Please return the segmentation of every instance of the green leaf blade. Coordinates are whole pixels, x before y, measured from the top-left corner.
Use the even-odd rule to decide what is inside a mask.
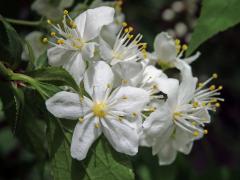
[[[221,32],[235,25],[240,22],[239,9],[240,5],[240,1],[238,0],[203,0],[201,14],[199,18],[191,39],[187,53],[187,55],[189,55],[195,51],[198,47],[208,39],[220,32]]]

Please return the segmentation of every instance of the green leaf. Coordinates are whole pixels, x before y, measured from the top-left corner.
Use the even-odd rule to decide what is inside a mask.
[[[35,69],[39,69],[47,66],[48,65],[47,58],[47,51],[46,51],[41,55],[40,55],[38,59],[35,61],[34,66],[35,64]]]
[[[41,82],[45,82],[60,86],[68,86],[72,87],[75,91],[79,92],[79,88],[75,81],[69,73],[64,69],[60,67],[46,67],[48,68],[44,68],[29,72],[28,75],[37,80]]]
[[[187,54],[189,55],[194,51],[204,42],[219,32],[223,31],[235,25],[240,22],[239,9],[240,5],[240,1],[238,0],[203,0],[201,14],[198,20],[197,24],[193,33],[192,36]]]
[[[50,119],[48,127],[48,137],[50,149],[50,153],[52,169],[52,175],[54,180],[100,180],[104,179],[109,180],[134,180],[134,175],[131,169],[130,162],[128,158],[125,155],[115,152],[103,138],[94,143],[94,144],[90,149],[88,153],[87,158],[83,161],[78,161],[71,158],[69,142],[71,135],[68,131],[63,134],[64,130],[60,130],[58,125],[55,120]]]
[[[10,24],[6,22],[2,16],[0,16],[0,20],[3,24],[5,31],[7,39],[8,40],[5,40],[4,44],[1,44],[2,49],[5,50],[4,54],[1,54],[2,58],[6,61],[9,62],[15,66],[17,66],[21,60],[21,56],[23,48],[23,43],[17,32],[15,30]]]
[[[102,138],[101,139],[97,141],[93,147],[89,150],[87,158],[82,163],[82,167],[81,165],[83,173],[85,170],[85,173],[81,175],[81,178],[77,178],[79,179],[86,180],[100,180],[104,179],[109,180],[134,180],[134,174],[131,168],[130,160],[126,155],[119,153],[118,153],[114,150],[112,148],[106,140],[106,139]],[[71,172],[73,173],[78,171],[78,167],[80,167],[80,162],[79,162],[75,160],[73,162],[73,167],[75,171]],[[73,180],[77,180],[78,179],[76,178]]]

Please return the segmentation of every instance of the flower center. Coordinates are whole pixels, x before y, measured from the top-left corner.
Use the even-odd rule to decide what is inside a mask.
[[[106,103],[102,102],[97,102],[99,103],[95,103],[92,108],[92,111],[94,115],[99,117],[102,118],[106,116],[106,113],[107,107]]]

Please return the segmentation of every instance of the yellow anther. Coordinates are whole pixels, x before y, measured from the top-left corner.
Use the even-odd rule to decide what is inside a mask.
[[[128,100],[128,97],[124,95],[123,97],[122,95],[122,99],[126,100],[127,98]]]
[[[198,131],[194,131],[193,134],[193,136],[197,137],[198,135],[199,137],[199,132]]]
[[[133,27],[129,27],[129,32],[132,32],[133,31]]]
[[[176,39],[175,42],[176,45],[180,45],[181,41],[178,39]]]
[[[220,107],[220,103],[215,103],[215,107],[218,107],[216,108]]]
[[[124,119],[120,116],[118,116],[118,120],[121,121]]]
[[[64,40],[62,39],[58,39],[57,42],[57,44],[62,45],[60,44],[64,44]]]
[[[80,103],[83,103],[84,99],[84,97],[82,95],[80,98]]]
[[[130,39],[134,38],[132,37],[134,36],[129,34],[128,37]]]
[[[206,106],[206,102],[202,102],[202,106],[205,107]]]
[[[193,107],[195,108],[199,107],[199,103],[195,101],[194,103],[193,101]]]
[[[212,76],[212,78],[216,78],[214,79],[218,78],[218,74],[216,73],[215,72]]]
[[[182,113],[180,112],[174,112],[173,116],[175,120],[176,118],[177,120],[177,118],[182,116]]]
[[[133,112],[132,115],[134,118],[137,117],[137,113],[135,112]]]
[[[203,87],[203,83],[198,83],[198,87],[200,88]]]
[[[215,85],[211,85],[209,88],[209,90],[213,91],[214,89],[215,91],[216,87]]]
[[[100,128],[100,124],[99,123],[95,123],[95,128],[98,128],[96,129]]]
[[[69,12],[66,10],[63,11],[64,15],[67,15]]]
[[[107,106],[104,102],[99,102],[101,103],[95,103],[92,108],[92,111],[94,115],[100,117],[101,118],[105,117],[107,113],[106,114]]]
[[[218,90],[222,90],[223,88],[223,86],[219,86],[218,89]]]
[[[128,33],[129,31],[128,27],[127,29],[126,27],[124,30],[125,33]]]
[[[128,84],[128,80],[124,79],[122,80],[122,84]]]
[[[71,27],[71,28],[75,29],[77,26],[75,22],[74,21],[70,21],[69,24]]]
[[[79,122],[82,123],[83,123],[84,119],[83,117],[79,117]]]
[[[208,134],[208,130],[206,128],[203,132],[205,135]]]
[[[54,37],[56,36],[56,33],[55,32],[51,32],[51,36]]]
[[[48,42],[48,38],[44,37],[46,38],[43,38],[42,41],[43,43],[47,43]]]
[[[126,27],[127,25],[126,21],[125,23],[124,21],[122,24],[123,27]]]
[[[188,47],[185,43],[182,47],[182,48],[184,51],[188,49]]]
[[[209,101],[212,103],[218,102],[217,101],[217,99],[215,98],[213,98]]]
[[[148,110],[151,112],[152,112],[156,111],[156,107],[152,107]]]
[[[52,22],[49,18],[47,21],[48,24],[52,24]]]
[[[190,123],[194,126],[196,126],[196,122],[194,122]]]

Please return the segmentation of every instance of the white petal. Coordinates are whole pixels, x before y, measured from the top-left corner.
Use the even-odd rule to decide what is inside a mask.
[[[98,123],[98,120],[93,118],[89,118],[91,119],[85,119],[83,123],[77,123],[76,128],[75,126],[74,132],[72,137],[71,150],[71,156],[75,159],[79,160],[83,160],[85,158],[90,147],[93,143],[101,134],[101,128],[97,128],[95,127],[95,123]]]
[[[99,100],[104,97],[108,84],[112,84],[113,80],[113,73],[109,65],[102,61],[100,61],[95,64],[92,64],[92,65],[86,72],[84,76],[84,85],[85,89],[91,97],[92,95],[93,97],[93,93],[95,94],[96,98],[100,98]]]
[[[142,64],[137,62],[120,62],[118,63],[112,67],[115,72],[124,80],[129,80],[131,79],[141,72],[142,68]]]
[[[201,54],[202,53],[198,52],[196,54],[187,58],[181,59],[184,61],[189,64],[190,64],[196,60],[197,59],[198,59]]]
[[[155,137],[159,136],[164,133],[165,130],[167,129],[173,124],[172,117],[171,108],[170,110],[166,104],[164,104],[164,105],[154,112],[149,115],[145,120],[143,124],[143,129],[146,134],[152,136],[152,137],[156,136]]]
[[[158,154],[159,161],[159,165],[168,165],[172,163],[174,163],[172,162],[176,159],[177,151],[172,147],[171,143],[169,143],[165,145]]]
[[[145,120],[143,124],[143,131],[145,135],[145,141],[149,143],[149,145],[153,145],[154,142],[158,141],[162,141],[162,136],[168,134],[166,133],[170,128],[171,130],[171,126],[173,126],[172,116],[171,111],[167,105],[168,104],[165,104],[162,106],[157,110],[149,115]],[[167,136],[166,138],[168,138]]]
[[[110,7],[103,6],[93,9],[89,9],[78,16],[75,20],[76,23],[79,31],[80,31],[81,37],[86,41],[92,40],[93,39],[97,37],[100,33],[102,27],[109,24],[113,21],[114,13],[114,9]]]
[[[48,48],[47,55],[49,60],[49,64],[52,66],[60,66],[64,65],[64,64],[69,62],[72,58],[76,56],[76,52],[74,51],[66,50],[62,48],[57,47],[53,47],[49,49]]]
[[[116,151],[129,155],[134,155],[138,152],[139,140],[138,128],[135,122],[126,122],[128,121],[124,119],[121,121],[118,120],[113,118],[114,119],[107,119],[102,120],[101,123],[103,127],[102,129],[104,134],[110,143]],[[128,125],[131,124],[132,124],[132,126]]]
[[[126,86],[127,87],[122,87],[113,91],[113,92],[109,98],[109,100],[108,100],[110,104],[113,103],[112,107],[111,108],[119,111],[130,112],[137,112],[142,111],[143,107],[149,102],[149,96],[147,92],[145,90],[138,88]]]
[[[168,97],[167,102],[168,102],[170,106],[174,106],[177,102],[177,97],[179,89],[179,84],[178,80],[171,78],[160,78],[156,80],[157,85],[159,90],[166,94],[167,94],[167,99]]]
[[[79,53],[75,54],[72,58],[72,59],[65,60],[70,62],[66,63],[65,63],[63,67],[72,75],[75,80],[77,84],[81,84],[80,83],[83,78],[83,75],[85,71],[86,67],[84,60],[82,59],[82,55]]]
[[[111,58],[112,60],[113,55],[113,51],[109,44],[104,40],[101,38],[99,40],[100,45],[99,43],[99,47],[100,53],[101,58],[105,61],[110,62]]]
[[[197,78],[194,78],[192,74],[191,66],[185,62],[180,60],[179,59],[176,63],[176,67],[180,70],[181,74],[182,80],[179,87],[178,103],[179,105],[189,103],[189,101],[193,98],[196,86],[197,80]]]
[[[51,112],[55,117],[69,119],[77,119],[85,114],[85,112],[89,110],[89,107],[84,103],[80,103],[80,99],[78,94],[64,91],[62,91],[57,93],[46,101],[46,106],[49,112]]]
[[[86,43],[82,50],[83,55],[84,59],[93,58],[95,50],[95,46],[98,44],[94,42],[88,42],[90,43]]]
[[[179,151],[185,154],[189,154],[191,150],[192,146],[192,142],[194,138],[192,133],[190,133],[182,129],[177,127],[175,133],[175,137],[173,141],[173,147]]]
[[[175,61],[177,54],[175,43],[175,42],[172,37],[171,37],[165,32],[161,32],[163,33],[158,34],[155,39],[154,42],[154,48],[155,52],[160,60],[163,61],[169,62],[171,61]]]

